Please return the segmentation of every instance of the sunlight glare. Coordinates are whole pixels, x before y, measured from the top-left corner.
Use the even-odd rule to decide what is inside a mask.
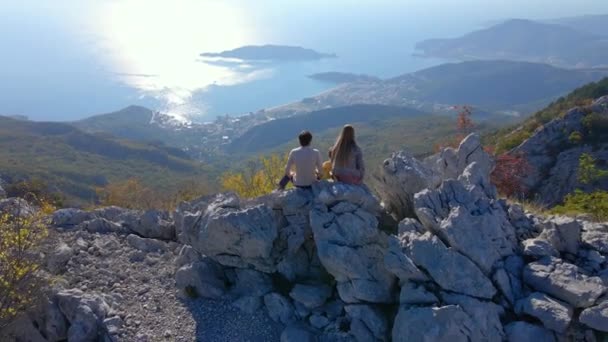
[[[263,77],[268,77],[270,70],[250,70],[245,65],[233,69],[223,66],[205,64],[199,57],[199,53],[221,51],[257,42],[253,25],[249,25],[243,11],[224,2],[217,1],[185,0],[175,1],[126,0],[122,1],[111,1],[103,4],[98,16],[104,51],[111,68],[119,77],[121,81],[167,103],[169,110],[182,106],[193,108],[189,102],[195,92],[204,90],[211,85],[232,85]],[[199,115],[204,113],[189,113]]]

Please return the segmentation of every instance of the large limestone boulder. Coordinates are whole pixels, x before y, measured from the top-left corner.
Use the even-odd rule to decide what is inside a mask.
[[[175,275],[176,281],[176,287],[180,290],[180,294],[185,297],[195,297],[199,296],[205,298],[218,298],[224,294],[226,289],[226,280],[220,266],[212,260],[208,258],[200,259],[202,260],[185,265],[178,269]]]
[[[441,181],[440,174],[405,151],[401,151],[393,154],[390,158],[385,160],[377,177],[378,191],[382,196],[386,209],[395,214],[398,219],[415,216],[413,198],[416,193],[424,189],[437,187]]]
[[[501,204],[466,188],[463,183],[455,180],[447,180],[436,190],[425,190],[415,195],[415,202],[416,212],[423,225],[430,231],[436,234],[449,244],[453,249],[468,257],[488,275],[496,262],[513,253],[517,245],[517,241],[514,228],[509,221],[507,213]]]
[[[175,226],[173,220],[167,212],[156,210],[146,210],[143,214],[135,216],[127,216],[130,220],[125,220],[124,224],[131,230],[143,237],[150,238],[168,240],[175,240]]]
[[[469,259],[460,253],[451,248],[449,248],[436,236],[429,232],[419,236],[412,234],[406,237],[408,239],[406,252],[410,259],[421,269],[427,272],[432,279],[443,289],[480,298],[492,298],[496,292],[496,290],[492,283],[476,265]]]
[[[582,241],[586,244],[590,246],[597,251],[604,254],[608,254],[608,224],[604,223],[584,222],[583,224],[582,237]]]
[[[594,329],[599,330],[604,332],[608,332],[608,300],[607,300],[595,306],[588,308],[581,312],[580,317],[580,322]]]
[[[518,301],[516,305],[517,312],[526,314],[538,318],[543,324],[547,328],[559,333],[564,333],[568,327],[572,319],[573,313],[573,308],[567,304],[554,299],[542,293],[536,292],[529,296]]]
[[[241,209],[238,202],[238,198],[232,195],[219,195],[202,210],[195,212],[181,211],[178,234],[181,241],[189,244],[199,252],[226,266],[246,268],[251,267],[264,272],[274,272],[277,268],[272,254],[273,244],[278,235],[277,223],[271,209],[265,205],[261,205]]]
[[[310,220],[319,259],[326,270],[336,279],[338,292],[343,301],[350,303],[354,303],[362,301],[381,303],[388,303],[396,300],[395,277],[384,265],[384,252],[388,245],[388,236],[378,229],[378,218],[380,207],[373,195],[363,187],[335,184],[329,186],[321,191],[318,196],[318,202],[310,212]]]
[[[479,165],[480,173],[485,175],[489,175],[494,167],[494,162],[488,153],[484,151],[479,134],[472,133],[463,139],[457,149],[451,148],[445,148],[438,154],[430,157],[425,160],[426,164],[432,165],[434,169],[440,173],[443,180],[452,179],[457,179],[469,165],[475,162]]]
[[[529,286],[539,291],[543,292],[568,303],[576,308],[588,307],[594,304],[599,297],[605,293],[607,289],[600,278],[586,275],[586,272],[577,266],[566,262],[558,258],[546,257],[538,261],[533,262],[525,266],[523,272],[523,279]]]
[[[434,189],[440,185],[443,180],[452,179],[457,179],[462,176],[464,181],[482,184],[486,191],[491,194],[496,194],[489,182],[489,176],[494,166],[493,160],[483,149],[480,138],[477,134],[471,134],[462,141],[457,149],[451,148],[445,148],[439,153],[420,161],[407,152],[403,151],[394,154],[384,162],[377,177],[378,191],[386,208],[395,215],[398,220],[407,217],[413,217],[418,213],[415,213],[414,195],[425,189]],[[467,169],[474,162],[475,167]]]
[[[13,216],[18,217],[26,217],[31,215],[36,212],[36,208],[28,203],[27,201],[21,198],[8,198],[6,199],[0,199],[0,213],[6,213]]]
[[[500,318],[504,313],[504,308],[490,301],[482,301],[472,297],[462,295],[447,293],[443,293],[441,296],[445,303],[459,306],[469,315],[476,326],[479,332],[480,337],[485,341],[499,341],[505,339],[505,335]]]

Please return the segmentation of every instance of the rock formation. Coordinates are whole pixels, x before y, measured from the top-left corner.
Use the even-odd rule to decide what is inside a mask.
[[[382,165],[378,200],[366,187],[327,182],[317,183],[311,191],[298,189],[274,193],[252,200],[243,200],[232,194],[218,194],[182,204],[173,214],[106,208],[90,212],[71,209],[60,210],[53,215],[53,222],[61,230],[118,238],[131,252],[132,259],[167,258],[175,265],[175,292],[187,301],[190,295],[228,299],[245,314],[265,310],[270,318],[284,326],[281,341],[461,341],[590,340],[608,332],[608,225],[561,217],[536,217],[498,198],[488,178],[494,162],[481,148],[478,136],[468,136],[457,149],[447,149],[420,162],[406,153],[396,153]],[[87,340],[109,336],[110,340],[128,336],[113,313],[114,302],[83,291],[61,289],[50,302],[59,309],[42,315],[48,324],[38,324],[36,330],[43,335],[76,342],[76,330]],[[48,268],[57,274],[76,261],[73,250],[83,243],[75,238],[73,245],[58,245]],[[387,231],[382,223],[387,210],[401,222]]]
[[[601,180],[599,184],[591,185],[580,184],[577,177],[579,158],[583,153],[587,153],[597,160],[603,162],[608,161],[608,143],[600,143],[593,147],[574,144],[569,140],[571,134],[575,132],[580,133],[586,131],[582,120],[591,113],[596,113],[603,116],[608,116],[608,95],[598,99],[591,105],[586,108],[580,107],[571,109],[562,117],[557,118],[540,127],[534,134],[520,145],[509,152],[511,155],[523,155],[530,166],[527,173],[522,178],[523,183],[531,190],[536,200],[547,206],[553,206],[561,202],[565,196],[577,189],[588,191],[598,188],[608,190],[608,179]]]

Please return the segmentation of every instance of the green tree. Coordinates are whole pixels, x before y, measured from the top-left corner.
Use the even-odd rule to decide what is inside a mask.
[[[48,235],[47,226],[48,214],[54,211],[53,207],[41,201],[42,205],[39,210],[33,213],[26,212],[23,204],[19,203],[17,206],[6,212],[0,213],[0,329],[11,321],[17,315],[39,300],[38,296],[41,282],[37,272],[41,265],[40,246]]]
[[[596,161],[591,155],[587,153],[583,153],[579,158],[578,177],[579,182],[583,184],[592,184],[596,182],[600,179],[604,177],[608,176],[608,170],[602,170],[596,167]]]

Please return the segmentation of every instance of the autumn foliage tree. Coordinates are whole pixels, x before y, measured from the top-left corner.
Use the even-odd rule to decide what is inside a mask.
[[[222,188],[227,191],[232,191],[245,198],[252,198],[270,193],[277,188],[277,184],[284,174],[284,168],[287,162],[287,155],[281,155],[276,154],[268,156],[261,156],[258,160],[250,161],[242,171],[238,172],[228,172],[221,176],[221,180]]]
[[[475,126],[473,122],[471,117],[472,113],[472,107],[467,105],[460,106],[455,106],[454,108],[457,112],[457,126],[461,141],[465,137],[472,132]]]
[[[522,177],[532,170],[524,155],[514,155],[506,153],[495,157],[495,167],[491,175],[491,180],[501,194],[507,197],[515,197],[522,198],[526,196],[529,190],[523,182]]]
[[[447,142],[443,142],[435,145],[434,150],[437,152],[446,147],[450,147],[457,148],[462,140],[468,135],[474,131],[475,125],[471,117],[473,110],[471,106],[467,105],[456,105],[451,108],[457,112],[456,123],[456,136],[450,138]]]

